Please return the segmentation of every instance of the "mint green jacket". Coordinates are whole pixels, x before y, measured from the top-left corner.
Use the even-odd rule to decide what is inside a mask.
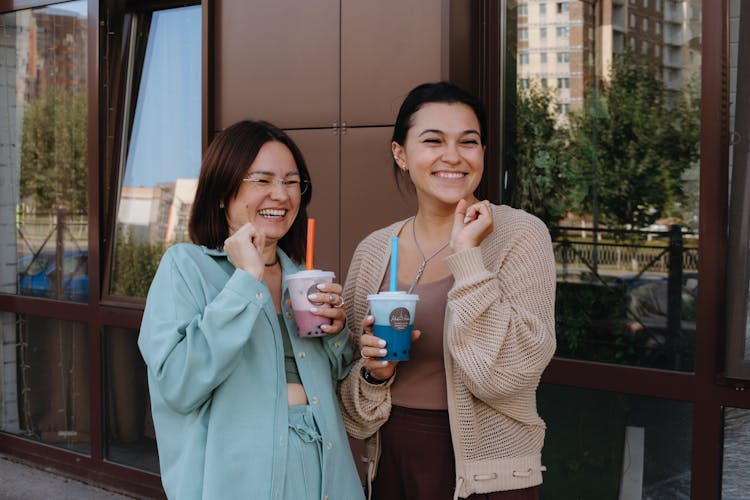
[[[148,379],[163,485],[169,499],[282,499],[285,475],[299,473],[295,470],[286,470],[288,431],[287,396],[281,334],[274,305],[267,286],[243,270],[236,270],[223,252],[183,243],[170,247],[162,259],[148,294],[138,344],[148,369]],[[347,329],[336,335],[318,338],[299,338],[291,309],[286,305],[287,287],[283,283],[282,314],[289,332],[301,379],[322,437],[323,473],[321,498],[348,500],[361,499],[363,495],[343,425],[336,396],[337,383],[349,372],[352,356]],[[300,269],[279,248],[278,253],[284,276]]]

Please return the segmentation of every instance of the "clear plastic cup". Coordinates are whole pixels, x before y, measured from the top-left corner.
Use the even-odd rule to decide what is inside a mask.
[[[325,336],[327,334],[321,330],[320,325],[328,325],[332,323],[331,319],[313,314],[310,310],[311,307],[322,305],[309,302],[308,295],[315,293],[320,293],[317,284],[333,282],[334,272],[318,270],[304,270],[286,276],[285,280],[287,284],[298,331],[298,336],[304,338]]]
[[[402,291],[386,291],[367,296],[375,322],[373,326],[373,334],[386,341],[387,354],[379,359],[404,361],[409,359],[416,304],[420,297],[415,294],[408,294]]]

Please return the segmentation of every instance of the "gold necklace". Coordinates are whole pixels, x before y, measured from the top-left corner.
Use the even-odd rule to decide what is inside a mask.
[[[410,294],[420,279],[429,261],[447,247],[450,242],[450,239],[443,244],[434,252],[428,257],[426,257],[419,244],[416,236],[415,227],[415,217],[412,217],[412,233],[415,244],[422,258],[422,261],[418,268],[416,275],[407,293]]]

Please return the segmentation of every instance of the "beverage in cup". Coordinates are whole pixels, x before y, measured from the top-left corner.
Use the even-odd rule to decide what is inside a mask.
[[[323,293],[317,288],[317,284],[333,282],[334,272],[315,270],[304,270],[287,276],[285,280],[287,284],[291,300],[299,337],[319,337],[327,334],[321,330],[320,326],[324,324],[328,325],[332,323],[331,319],[313,314],[309,308],[322,305],[318,303],[311,303],[307,296],[314,293]]]
[[[420,296],[413,294],[408,294],[402,291],[384,291],[367,297],[371,311],[375,319],[373,330],[374,335],[386,341],[387,354],[379,359],[388,360],[409,360],[416,303]]]

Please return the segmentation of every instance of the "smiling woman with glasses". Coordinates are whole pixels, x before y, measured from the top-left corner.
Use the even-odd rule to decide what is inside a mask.
[[[189,223],[191,242],[174,245],[166,251],[148,293],[138,344],[148,368],[148,377],[163,485],[168,498],[195,499],[205,498],[360,499],[363,495],[342,422],[335,391],[336,382],[347,375],[353,354],[344,323],[340,283],[322,284],[308,296],[320,304],[309,312],[329,318],[332,324],[320,326],[326,337],[299,338],[284,277],[301,269],[305,251],[308,206],[312,193],[307,167],[299,149],[285,133],[269,123],[244,121],[223,130],[209,146],[203,161]]]

